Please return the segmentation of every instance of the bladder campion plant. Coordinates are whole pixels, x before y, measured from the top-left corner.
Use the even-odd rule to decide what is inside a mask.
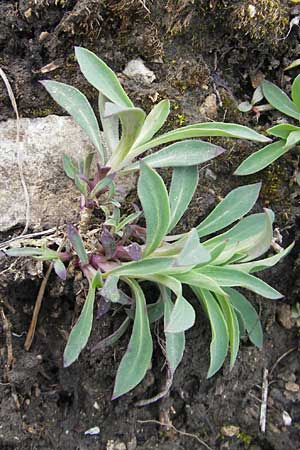
[[[268,166],[290,150],[300,144],[300,127],[296,124],[282,123],[272,127],[267,130],[268,134],[279,139],[269,144],[258,151],[252,154],[240,164],[235,173],[237,175],[247,175],[255,173],[263,169]],[[273,108],[290,117],[299,123],[300,119],[300,74],[294,80],[292,85],[291,98],[276,85],[268,81],[264,80],[261,86],[261,92],[263,96],[260,100],[264,97]]]
[[[274,217],[271,210],[246,216],[258,199],[260,183],[236,188],[228,194],[205,219],[189,232],[178,235],[171,234],[187,209],[198,184],[198,165],[222,153],[224,149],[207,142],[188,139],[206,136],[225,136],[265,142],[269,139],[245,127],[233,124],[215,123],[195,124],[153,137],[163,124],[169,112],[169,102],[164,100],[154,107],[147,117],[141,109],[134,107],[115,75],[100,59],[86,49],[76,48],[76,55],[83,73],[90,83],[98,89],[100,115],[107,151],[101,143],[98,121],[86,98],[77,89],[58,82],[44,81],[44,85],[56,101],[67,110],[89,135],[98,152],[100,159],[95,176],[91,177],[91,156],[77,164],[65,156],[64,164],[67,175],[74,180],[80,191],[82,208],[91,210],[99,204],[105,216],[101,223],[97,223],[98,233],[87,233],[72,225],[67,226],[68,245],[60,252],[49,248],[22,247],[9,249],[6,253],[11,256],[26,256],[53,261],[56,273],[64,280],[67,276],[67,263],[78,267],[87,279],[88,293],[78,321],[71,331],[64,353],[64,367],[70,366],[77,359],[87,343],[92,329],[95,298],[100,295],[102,314],[116,303],[124,306],[124,321],[116,331],[94,347],[93,352],[115,344],[133,323],[128,349],[119,364],[112,398],[117,398],[133,389],[144,377],[150,365],[153,351],[151,324],[162,319],[165,338],[165,353],[168,369],[168,387],[183,356],[185,345],[185,332],[194,325],[196,311],[183,294],[183,285],[188,286],[207,316],[211,327],[210,362],[208,376],[214,375],[223,364],[228,353],[232,368],[237,357],[240,339],[247,332],[250,340],[260,348],[262,344],[262,329],[259,318],[253,306],[237,288],[242,287],[268,299],[280,299],[282,294],[252,274],[277,264],[290,250],[292,245],[278,254],[258,259],[267,252],[272,242]],[[141,207],[127,215],[121,215],[121,206],[115,199],[115,174],[127,171],[140,170],[137,189]],[[169,191],[155,167],[174,167]],[[137,161],[135,159],[151,148],[174,141],[179,141]],[[157,285],[158,297],[153,299],[144,291],[145,281]],[[145,227],[138,223],[142,215],[145,220]],[[92,223],[87,223],[88,228],[93,228]],[[119,136],[119,120],[122,130]]]

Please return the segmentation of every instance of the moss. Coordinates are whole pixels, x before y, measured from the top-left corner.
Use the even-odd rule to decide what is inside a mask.
[[[249,447],[252,441],[252,436],[244,432],[239,432],[237,435],[237,439],[238,439],[243,442],[243,444],[247,447]]]
[[[275,46],[280,38],[281,38],[286,34],[289,23],[289,18],[288,9],[285,1],[279,0],[251,0],[251,2],[247,1],[242,1],[232,8],[231,17],[230,19],[233,29],[241,31],[250,37],[254,41],[264,41]]]

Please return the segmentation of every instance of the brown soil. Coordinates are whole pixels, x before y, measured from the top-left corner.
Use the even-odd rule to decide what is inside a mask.
[[[144,381],[131,393],[116,401],[111,402],[112,386],[117,367],[128,342],[127,335],[115,349],[91,354],[89,349],[102,338],[111,333],[122,319],[121,312],[95,321],[89,347],[69,369],[62,369],[62,353],[74,316],[76,284],[69,282],[65,287],[53,276],[49,281],[33,346],[27,354],[23,346],[40,280],[29,274],[28,266],[18,266],[1,273],[3,308],[0,324],[0,359],[2,371],[0,387],[0,450],[55,449],[64,450],[109,449],[148,450],[153,449],[172,450],[204,449],[199,440],[204,440],[212,449],[300,450],[300,369],[298,343],[299,327],[289,323],[289,307],[299,302],[299,189],[291,180],[297,157],[291,153],[258,176],[240,180],[231,175],[241,159],[253,149],[253,145],[227,142],[228,152],[209,167],[217,179],[211,181],[211,172],[202,171],[197,199],[183,226],[191,226],[211,208],[219,195],[224,195],[235,185],[262,179],[264,184],[259,206],[269,206],[275,210],[284,245],[296,240],[295,249],[282,264],[267,274],[267,281],[286,295],[285,300],[275,302],[252,299],[259,309],[265,331],[264,349],[260,352],[244,341],[235,368],[230,373],[227,365],[211,379],[206,379],[209,357],[210,331],[205,317],[200,308],[196,326],[187,333],[187,345],[183,361],[178,369],[170,395],[167,399],[146,407],[136,408],[135,401],[157,394],[164,384],[163,358],[157,343],[152,367]],[[231,22],[236,1],[182,1],[178,7],[175,0],[144,2],[151,10],[150,15],[139,0],[44,0],[36,1],[0,1],[0,64],[10,79],[23,117],[36,117],[62,112],[49,98],[37,81],[42,78],[58,79],[83,89],[93,103],[93,93],[80,75],[73,57],[73,45],[80,45],[90,48],[106,60],[117,72],[121,72],[128,60],[139,55],[156,74],[157,80],[148,89],[123,79],[126,88],[134,101],[148,109],[152,102],[150,97],[156,92],[171,99],[173,109],[169,126],[200,121],[199,108],[208,94],[215,93],[223,104],[218,103],[218,118],[256,126],[254,117],[237,113],[237,102],[251,97],[256,76],[260,73],[289,90],[290,78],[297,72],[283,72],[283,68],[298,56],[298,29],[294,29],[286,41],[262,41],[252,32],[247,34],[247,23],[242,30]],[[267,427],[266,433],[260,433],[259,422],[262,376],[264,367],[270,369]],[[5,316],[11,325],[13,358],[9,379],[5,379],[7,356],[6,325]],[[4,120],[13,116],[3,85],[0,89],[1,108],[0,119]],[[229,425],[239,426],[239,433],[229,438],[222,428]],[[179,432],[158,425],[150,420],[170,421]],[[99,425],[100,434],[93,436],[85,435],[84,431]],[[286,426],[283,421],[284,410],[292,417],[292,425]],[[270,124],[273,116],[264,116],[259,125]],[[295,9],[288,8],[286,14],[295,14]],[[55,70],[42,69],[51,63]]]

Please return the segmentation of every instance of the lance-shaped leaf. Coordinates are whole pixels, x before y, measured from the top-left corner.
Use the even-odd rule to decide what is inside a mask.
[[[174,267],[181,266],[194,266],[199,264],[203,264],[209,262],[211,258],[210,252],[200,243],[198,233],[196,229],[192,229],[188,234],[187,238],[181,251],[175,260],[173,265]]]
[[[243,287],[248,289],[266,298],[273,299],[278,299],[283,297],[279,292],[260,279],[241,271],[233,269],[232,267],[206,266],[201,269],[201,273],[208,276],[212,278],[222,287]]]
[[[144,122],[145,118],[145,112],[139,108],[127,108],[108,102],[110,103],[106,103],[104,118],[108,118],[114,116],[119,118],[121,122],[122,128],[121,139],[118,145],[114,150],[113,154],[107,164],[107,165],[112,167],[113,169],[117,169],[126,156],[130,150],[134,142],[139,134]]]
[[[214,158],[223,153],[225,149],[219,146],[200,140],[185,140],[171,145],[142,159],[146,163],[151,167],[155,168],[172,167],[185,167],[198,165]],[[139,167],[139,162],[137,162],[125,168],[125,170],[137,170]]]
[[[176,279],[182,283],[191,286],[199,287],[221,295],[226,295],[225,291],[224,291],[214,279],[208,276],[201,273],[200,270],[194,269],[186,273],[182,274],[176,274]]]
[[[161,273],[168,270],[171,266],[174,261],[174,259],[170,257],[159,257],[155,258],[153,257],[131,262],[125,263],[111,270],[108,274],[112,274],[120,276],[125,276],[132,277],[130,276],[139,277],[145,277],[145,276],[157,273]]]
[[[272,243],[273,239],[273,226],[274,214],[272,210],[264,208],[265,225],[262,231],[251,239],[251,246],[249,242],[248,247],[247,244],[242,247],[241,241],[238,246],[240,251],[247,251],[247,256],[242,260],[245,262],[255,259],[259,257],[265,253],[270,247]]]
[[[83,349],[86,345],[91,332],[93,319],[93,309],[95,297],[95,290],[90,283],[89,291],[79,318],[77,322],[73,328],[69,336],[68,342],[64,352],[64,367],[70,366],[74,361],[78,359],[79,355]]]
[[[168,195],[165,185],[161,177],[152,169],[144,163],[141,163],[141,174],[138,183],[138,194],[145,216],[147,228],[146,241],[146,246],[144,252],[144,257],[152,253],[160,244],[162,240],[167,233],[170,220],[170,209]]]
[[[117,373],[113,395],[113,399],[117,398],[133,389],[144,377],[149,367],[151,361],[153,346],[148,317],[146,313],[146,301],[142,290],[137,282],[132,280],[127,280],[128,285],[129,284],[134,296],[136,304],[136,309],[133,329],[127,350],[120,363]]]
[[[73,225],[69,224],[67,228],[67,234],[70,241],[82,265],[84,265],[88,264],[88,256],[85,249],[84,245],[79,233],[75,227]]]
[[[92,85],[106,97],[116,104],[127,107],[132,107],[134,106],[124,90],[115,74],[102,60],[89,50],[81,47],[75,47],[75,54],[80,67],[80,69],[87,81]]]
[[[120,338],[124,335],[127,330],[129,326],[131,321],[130,317],[127,317],[117,330],[109,336],[105,338],[96,344],[90,351],[94,352],[98,350],[102,350],[107,347],[112,346],[117,342],[118,342]]]
[[[154,107],[146,118],[143,126],[137,139],[134,144],[135,148],[136,147],[150,140],[159,130],[165,122],[169,114],[170,110],[170,104],[169,100],[162,100],[156,105]]]
[[[236,264],[233,266],[237,269],[248,273],[252,273],[264,270],[274,266],[282,260],[291,250],[294,246],[294,243],[293,243],[285,249],[278,253],[270,257],[259,260],[244,263]]]
[[[55,101],[68,112],[87,134],[97,149],[103,161],[104,161],[104,153],[100,138],[100,129],[96,117],[92,108],[86,97],[77,89],[69,85],[55,81],[40,81]]]
[[[295,105],[299,112],[300,112],[300,75],[298,75],[294,80],[292,86],[292,91],[291,93],[292,99]]]
[[[44,250],[40,248],[30,247],[23,247],[19,248],[12,248],[4,251],[7,256],[16,257],[32,256],[33,257],[38,256],[42,256],[44,252]]]
[[[194,325],[195,319],[195,312],[193,308],[190,304],[182,295],[182,286],[180,282],[174,277],[156,274],[146,278],[163,286],[166,287],[175,293],[177,298],[169,320],[167,325],[164,331],[175,333],[184,331],[190,328]]]
[[[166,143],[190,138],[219,136],[242,139],[265,143],[270,142],[269,138],[262,135],[247,127],[230,123],[214,122],[204,123],[191,125],[174,130],[157,137],[135,148],[131,153],[131,159],[139,155],[149,149]]]
[[[276,109],[281,112],[285,114],[298,120],[300,120],[300,113],[296,106],[288,96],[278,87],[274,84],[268,81],[264,80],[262,83],[262,87],[263,93],[268,102]]]
[[[78,172],[78,169],[71,158],[68,155],[64,154],[63,157],[63,167],[65,172],[68,177],[74,180],[75,176]]]
[[[289,149],[298,144],[300,140],[300,130],[296,130],[298,131],[292,131],[289,135],[286,142],[285,146]]]
[[[286,140],[291,132],[296,131],[300,131],[300,127],[294,126],[296,125],[286,124],[278,124],[280,125],[275,125],[275,126],[268,129],[267,132],[273,136],[278,137],[284,140]]]
[[[119,278],[118,276],[112,274],[106,278],[105,282],[102,289],[100,290],[101,294],[105,299],[115,303],[119,302],[120,298],[120,293],[118,288],[118,284]]]
[[[55,272],[58,276],[60,278],[65,281],[67,277],[67,273],[66,268],[62,261],[59,259],[55,259],[53,267]]]
[[[175,227],[185,212],[193,196],[196,189],[198,183],[199,175],[197,166],[190,167],[178,167],[173,170],[172,178],[169,195],[170,209],[171,214],[170,217],[170,221],[168,231],[169,233]]]
[[[157,302],[152,304],[147,305],[147,310],[149,322],[150,324],[155,322],[157,321],[163,316],[164,312],[164,305],[162,299],[162,297],[160,296]]]
[[[99,91],[98,104],[99,112],[105,140],[105,142],[109,149],[111,155],[117,147],[119,143],[119,117],[115,115],[109,117],[105,117],[105,104],[110,101]]]
[[[224,318],[227,324],[228,332],[230,347],[230,368],[232,369],[235,363],[238,354],[240,337],[239,330],[239,325],[237,317],[234,309],[230,302],[228,297],[222,296],[217,295],[216,297],[221,308],[223,313]]]
[[[291,147],[286,147],[286,141],[280,140],[264,147],[258,151],[252,154],[241,163],[234,173],[236,175],[240,176],[253,174],[263,169],[272,163],[286,153]]]
[[[173,377],[175,371],[182,359],[184,353],[185,347],[185,336],[184,332],[176,333],[165,332],[166,340],[166,357],[169,368],[171,372],[171,377]],[[171,297],[170,291],[166,288],[162,287],[161,292],[162,297],[164,306],[164,325],[165,329],[166,329],[172,313],[174,306]]]
[[[263,344],[263,333],[260,320],[258,315],[255,309],[249,301],[240,293],[234,289],[226,288],[226,291],[229,295],[230,301],[233,306],[238,312],[243,322],[244,327],[247,331],[250,341],[259,348],[261,348]]]
[[[206,236],[226,227],[239,219],[249,212],[255,204],[258,197],[261,186],[261,182],[256,184],[248,185],[239,187],[231,191],[216,207],[197,227],[199,236]]]
[[[226,357],[228,349],[229,339],[228,329],[222,311],[215,298],[208,290],[193,287],[194,292],[200,301],[208,317],[211,329],[212,339],[211,337],[210,352],[210,365],[207,376],[208,378],[214,375],[222,366]]]

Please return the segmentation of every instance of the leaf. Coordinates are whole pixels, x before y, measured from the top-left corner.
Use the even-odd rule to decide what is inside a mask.
[[[298,75],[294,80],[292,85],[292,89],[291,93],[292,99],[298,110],[299,112],[300,110],[300,75]]]
[[[122,276],[145,277],[145,276],[157,273],[161,273],[169,269],[174,261],[174,259],[170,257],[154,257],[152,258],[147,258],[140,260],[122,264],[109,272],[111,274]]]
[[[270,247],[272,243],[273,239],[273,226],[274,214],[272,210],[266,208],[264,209],[265,219],[265,225],[260,234],[254,235],[251,241],[251,245],[249,245],[247,249],[243,248],[242,250],[247,250],[247,256],[242,260],[245,262],[259,257],[267,251]]]
[[[113,346],[116,342],[118,342],[120,338],[124,335],[128,328],[131,321],[132,320],[128,317],[127,317],[117,330],[109,336],[105,338],[96,344],[91,350],[91,352],[95,352],[97,350],[102,350],[107,347],[109,346]]]
[[[182,359],[184,353],[185,347],[185,336],[184,332],[176,333],[165,332],[166,340],[166,357],[169,368],[171,372],[171,376],[173,376],[176,369],[180,363]],[[173,303],[171,299],[170,291],[166,288],[162,288],[162,296],[164,307],[164,327],[166,328],[171,316],[173,308]]]
[[[144,257],[152,253],[160,244],[168,230],[170,219],[170,209],[168,195],[166,188],[162,179],[156,172],[145,164],[141,162],[141,174],[138,183],[138,195],[141,202],[145,217],[147,227],[146,242],[146,246],[144,250]]]
[[[105,140],[111,155],[117,147],[119,143],[119,117],[115,115],[109,117],[105,117],[105,104],[110,101],[99,91],[98,104],[99,112]]]
[[[64,154],[63,157],[63,167],[65,172],[68,177],[74,180],[75,175],[78,171],[78,170],[73,161],[68,155]]]
[[[115,303],[119,302],[120,298],[120,293],[118,289],[118,287],[119,277],[113,274],[107,277],[103,286],[103,287],[100,292],[103,297],[107,300],[112,302]]]
[[[236,270],[231,267],[206,266],[201,269],[201,273],[207,276],[212,278],[222,287],[233,287],[237,286],[246,288],[266,298],[273,299],[273,300],[282,298],[283,296],[276,290],[260,279],[241,271]]]
[[[173,265],[174,267],[181,266],[192,266],[209,262],[211,258],[210,252],[200,243],[198,233],[194,227],[188,234],[183,247],[181,251],[175,260]]]
[[[59,259],[55,259],[53,267],[55,272],[58,276],[61,279],[65,281],[67,277],[67,273],[66,268],[62,261]]]
[[[132,158],[137,156],[149,149],[165,143],[181,140],[189,138],[218,136],[242,139],[265,143],[270,141],[270,139],[245,126],[230,123],[214,122],[210,122],[208,123],[199,123],[176,129],[155,138],[142,145],[135,148],[131,155]]]
[[[107,165],[112,167],[115,170],[119,168],[119,166],[129,152],[134,142],[139,134],[144,122],[145,118],[145,112],[139,108],[127,108],[108,102],[110,103],[106,103],[105,110],[104,118],[109,118],[114,116],[119,118],[121,122],[122,128],[121,139],[117,147],[115,148],[113,153],[107,164]]]
[[[252,104],[248,101],[243,101],[245,102],[241,102],[238,106],[238,110],[245,113],[246,112],[248,112],[252,110],[253,104]]]
[[[79,174],[75,174],[74,181],[76,186],[80,192],[84,197],[87,197],[88,186],[86,181],[82,180]]]
[[[149,322],[150,324],[157,321],[163,316],[164,312],[164,305],[161,296],[160,296],[157,302],[152,304],[147,305],[147,310]]]
[[[285,249],[278,253],[270,257],[255,261],[248,262],[239,264],[235,264],[235,268],[239,270],[243,271],[247,273],[252,273],[264,270],[274,266],[282,260],[291,250],[294,246],[294,243],[293,243]]]
[[[227,325],[229,337],[230,349],[230,368],[232,369],[236,360],[238,354],[240,337],[239,330],[239,325],[237,317],[234,308],[232,307],[228,297],[216,295],[217,299],[220,306],[222,310],[225,321]]]
[[[296,131],[300,131],[300,127],[294,126],[296,125],[286,124],[280,124],[272,127],[267,130],[268,134],[270,134],[276,137],[286,140],[291,132]]]
[[[284,67],[284,71],[286,71],[294,68],[299,66],[300,64],[300,58],[295,60],[292,63],[285,68]]]
[[[87,297],[86,299],[78,321],[72,329],[70,334],[68,340],[64,353],[64,367],[70,366],[74,361],[78,359],[79,355],[83,349],[86,345],[91,332],[93,319],[93,309],[95,297],[95,289],[90,285]]]
[[[200,237],[210,234],[222,229],[236,221],[249,212],[255,204],[258,197],[261,186],[261,182],[256,184],[248,185],[239,187],[231,191],[216,207],[197,227],[198,233]]]
[[[150,330],[148,317],[146,313],[146,301],[142,290],[137,282],[132,280],[127,280],[133,292],[136,304],[136,308],[134,324],[131,336],[127,350],[120,363],[117,373],[113,395],[112,399],[115,399],[128,392],[134,388],[144,377],[149,367],[151,360],[153,348],[152,339]]]
[[[280,140],[264,147],[258,151],[252,154],[241,163],[233,174],[241,176],[253,174],[263,169],[272,163],[288,151],[290,147],[286,148],[286,141]]]
[[[198,170],[197,166],[193,166],[189,167],[176,167],[173,171],[171,184],[169,194],[170,211],[171,213],[170,217],[170,221],[168,229],[168,234],[176,226],[185,212],[193,196],[198,184],[199,176]]]
[[[261,85],[259,85],[254,91],[251,101],[252,105],[254,105],[260,102],[264,98]]]
[[[7,250],[5,250],[5,254],[8,256],[15,257],[20,257],[31,256],[33,257],[38,256],[42,256],[44,252],[43,249],[34,247],[22,247],[20,248],[11,248]]]
[[[155,168],[172,167],[183,167],[194,166],[212,159],[223,153],[225,149],[219,146],[200,140],[185,140],[166,147],[142,159],[146,163],[151,167]],[[139,167],[139,161],[125,168],[125,171],[130,170],[137,170]]]
[[[94,188],[92,190],[88,196],[90,199],[94,199],[98,194],[113,183],[111,176],[109,175],[98,182]]]
[[[285,114],[298,120],[300,120],[300,114],[296,106],[286,94],[278,87],[274,84],[268,81],[264,80],[262,83],[262,87],[263,93],[268,102],[276,109],[281,112]]]
[[[130,107],[134,106],[124,90],[115,74],[103,61],[90,51],[81,47],[75,47],[75,54],[82,73],[89,83],[92,85],[106,97],[111,101],[121,106]]]
[[[95,274],[93,276],[91,284],[92,288],[96,289],[98,288],[102,288],[103,284],[103,281],[102,274],[98,269]]]
[[[154,107],[146,118],[142,128],[138,137],[134,144],[135,148],[136,147],[150,140],[161,128],[165,122],[169,114],[170,110],[170,104],[169,100],[162,100],[156,105]]]
[[[298,131],[292,131],[289,135],[286,142],[285,146],[288,150],[289,149],[293,147],[297,144],[299,143],[300,139],[300,130],[296,130]]]
[[[207,376],[209,378],[215,374],[222,366],[226,357],[228,349],[229,337],[227,326],[221,310],[214,296],[207,290],[194,287],[192,289],[200,301],[209,319],[212,337],[210,347],[210,365]]]
[[[181,282],[181,283],[205,289],[221,295],[226,295],[217,282],[212,278],[206,275],[202,274],[199,270],[194,269],[184,274],[177,274],[175,278]]]
[[[249,301],[240,293],[234,289],[226,288],[226,292],[229,294],[230,301],[233,306],[239,313],[241,318],[242,318],[245,329],[247,330],[250,341],[259,348],[262,348],[263,342],[263,333],[259,317],[256,311]]]
[[[96,117],[92,108],[86,97],[77,89],[69,85],[55,81],[45,80],[39,82],[44,86],[48,92],[57,103],[68,112],[87,134],[97,149],[103,161],[104,161],[104,153],[100,137],[100,129]]]
[[[79,233],[75,227],[73,225],[69,224],[67,227],[67,232],[68,238],[70,241],[79,259],[81,264],[84,265],[88,264],[89,260],[82,240]]]

